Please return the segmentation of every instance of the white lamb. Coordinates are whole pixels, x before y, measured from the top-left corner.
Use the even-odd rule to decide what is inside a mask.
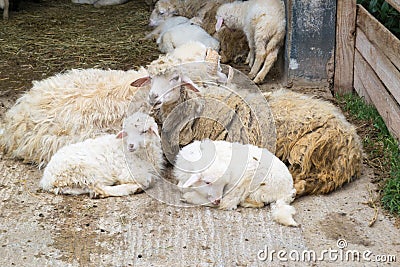
[[[93,197],[123,196],[140,192],[149,187],[161,170],[163,162],[161,145],[157,127],[153,118],[141,112],[137,112],[124,120],[123,130],[116,135],[107,135],[66,146],[62,148],[53,156],[45,169],[40,184],[41,189],[58,194],[89,194]]]
[[[162,34],[157,41],[160,52],[167,53],[172,52],[174,49],[182,45],[191,41],[195,41],[200,42],[206,46],[213,49],[217,51],[219,50],[219,41],[210,35],[203,29],[199,26],[194,24],[189,23],[185,23],[173,27]]]
[[[143,39],[151,39],[155,38],[157,41],[157,43],[160,43],[160,38],[165,32],[174,27],[178,25],[187,23],[189,20],[188,18],[181,16],[177,16],[175,17],[171,17],[160,23],[151,33],[147,34],[145,38]]]
[[[243,30],[247,38],[250,50],[246,62],[251,68],[249,76],[256,83],[261,83],[277,58],[280,46],[282,46],[285,35],[285,28],[286,24],[284,4],[282,0],[252,0],[244,2],[238,1],[221,5],[217,11],[217,17],[216,30],[219,31],[224,24],[227,28]]]
[[[289,205],[294,199],[296,192],[293,186],[293,179],[285,164],[267,150],[249,144],[245,145],[223,141],[216,141],[204,140],[194,142],[181,149],[177,157],[173,172],[183,193],[182,200],[186,202],[198,205],[208,205],[226,210],[236,209],[238,205],[245,207],[261,207],[271,202],[272,216],[275,221],[284,225],[293,226],[298,225],[293,218],[295,208]]]
[[[131,0],[72,0],[72,3],[81,4],[88,4],[93,5],[96,7],[107,6],[114,5],[118,5],[126,3],[130,1]]]

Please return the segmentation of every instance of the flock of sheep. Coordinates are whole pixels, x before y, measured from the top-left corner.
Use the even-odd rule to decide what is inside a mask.
[[[271,112],[261,119],[236,92],[250,90],[253,82],[238,83],[232,67],[226,71],[220,66],[221,54],[231,55],[228,50],[242,47],[236,38],[238,33],[245,34],[249,47],[246,62],[252,67],[249,76],[256,83],[261,83],[276,59],[285,34],[284,3],[280,0],[223,1],[161,0],[156,3],[149,22],[155,29],[145,38],[155,38],[161,50],[166,53],[148,65],[137,70],[124,71],[91,69],[73,70],[33,83],[32,89],[20,97],[15,104],[5,115],[4,122],[0,127],[0,145],[4,154],[44,168],[40,188],[58,194],[88,194],[93,197],[121,196],[138,193],[154,185],[162,176],[167,164],[165,159],[174,164],[172,173],[182,194],[182,201],[193,204],[210,206],[228,210],[242,207],[262,207],[270,202],[273,220],[284,225],[298,226],[293,217],[295,210],[290,204],[296,197],[308,194],[329,193],[360,175],[362,162],[362,146],[354,127],[345,118],[338,108],[326,101],[283,89],[261,95],[268,104]],[[213,25],[214,37],[206,31],[210,13],[214,15]],[[212,113],[225,114],[222,123],[212,119]],[[186,30],[197,34],[183,36],[179,35]],[[271,130],[260,135],[260,126]],[[220,88],[229,88],[231,93],[226,93]],[[266,122],[256,124],[257,119]]]

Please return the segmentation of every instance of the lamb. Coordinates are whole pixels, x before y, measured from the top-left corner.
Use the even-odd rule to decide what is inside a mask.
[[[9,0],[0,0],[0,8],[3,9],[3,19],[6,20],[8,19],[9,15]]]
[[[138,193],[148,188],[154,181],[161,171],[163,162],[162,151],[157,126],[153,118],[143,112],[136,112],[124,120],[123,129],[116,135],[112,134],[106,135],[65,146],[55,153],[44,170],[43,176],[40,182],[41,189],[57,194],[88,194],[93,197],[123,196]]]
[[[149,26],[154,27],[158,26],[169,17],[178,16],[182,16],[190,18],[195,17],[197,12],[209,1],[189,0],[159,0],[155,5],[154,9],[150,16],[149,22]]]
[[[35,163],[40,167],[44,166],[58,149],[68,144],[79,142],[102,134],[115,132],[119,130],[123,119],[128,114],[128,110],[136,111],[148,95],[148,87],[137,88],[131,86],[131,81],[141,77],[149,76],[143,67],[138,70],[125,71],[92,69],[72,70],[65,73],[56,75],[41,81],[33,81],[33,87],[18,99],[13,107],[7,111],[4,117],[4,124],[0,128],[4,128],[4,133],[0,137],[0,146],[4,153],[12,158],[22,159],[26,162]],[[136,110],[134,104],[138,105]]]
[[[277,58],[280,46],[282,46],[285,35],[285,28],[286,24],[284,4],[282,0],[251,0],[244,2],[239,2],[227,3],[220,6],[217,11],[217,17],[216,30],[219,31],[224,24],[227,28],[243,30],[247,38],[250,50],[246,62],[252,68],[248,76],[257,84],[262,83],[266,75]]]
[[[158,42],[160,52],[167,53],[172,52],[175,48],[180,46],[190,41],[197,41],[203,43],[204,45],[217,51],[219,50],[219,41],[211,36],[204,30],[199,26],[194,24],[188,23],[180,24],[168,30],[161,35],[160,36]]]
[[[88,4],[93,5],[96,7],[107,6],[114,5],[118,5],[123,4],[129,2],[129,0],[72,0],[72,3],[81,4]]]
[[[189,19],[185,17],[181,16],[177,16],[175,17],[171,17],[160,23],[151,33],[147,34],[145,38],[143,39],[151,39],[155,38],[157,40],[157,44],[160,43],[160,36],[170,29],[178,25],[183,24],[189,22]]]
[[[233,210],[238,206],[259,208],[271,202],[272,216],[275,221],[284,225],[293,226],[298,225],[292,217],[295,213],[295,208],[289,205],[294,199],[296,192],[293,186],[293,179],[286,165],[275,156],[267,150],[255,146],[219,141],[204,140],[194,142],[182,148],[179,152],[173,172],[183,193],[182,200],[189,203],[207,205],[226,210]]]

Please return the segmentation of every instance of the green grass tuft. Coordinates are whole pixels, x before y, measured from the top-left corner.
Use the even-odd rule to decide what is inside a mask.
[[[395,138],[390,133],[381,117],[375,107],[367,103],[360,97],[354,94],[349,94],[336,97],[344,110],[356,119],[371,125],[375,130],[373,134],[366,134],[363,139],[365,150],[369,153],[372,158],[379,156],[382,158],[382,165],[390,165],[389,171],[390,173],[390,177],[384,181],[381,190],[382,194],[381,199],[382,206],[393,214],[400,216],[400,157],[399,144]]]

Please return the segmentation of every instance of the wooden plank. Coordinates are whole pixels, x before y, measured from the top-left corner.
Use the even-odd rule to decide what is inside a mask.
[[[391,93],[398,103],[400,103],[400,72],[385,55],[370,42],[360,28],[357,28],[356,43],[356,47],[357,49],[363,57],[374,70],[377,75],[384,84],[390,93]]]
[[[383,52],[398,69],[400,69],[400,41],[387,29],[377,20],[362,6],[358,5],[357,10],[357,25],[365,34],[370,41]]]
[[[365,100],[366,103],[373,105],[373,103],[369,95],[367,90],[364,86],[363,81],[363,77],[356,71],[356,67],[355,66],[354,75],[354,88],[358,95]]]
[[[373,70],[364,59],[360,53],[356,49],[355,54],[355,61],[354,70],[360,78],[363,87],[367,92],[373,102],[374,106],[375,106],[385,122],[390,132],[400,141],[400,107],[386,90],[386,89]],[[355,89],[360,91],[360,88]]]
[[[386,0],[387,4],[388,3],[399,12],[400,12],[400,0]]]
[[[344,1],[337,1],[336,43],[335,60],[334,90],[337,93],[342,94],[348,92],[352,92],[353,88],[353,77],[354,55],[354,46],[355,40],[354,36],[355,32],[356,16],[356,0],[348,0]]]

